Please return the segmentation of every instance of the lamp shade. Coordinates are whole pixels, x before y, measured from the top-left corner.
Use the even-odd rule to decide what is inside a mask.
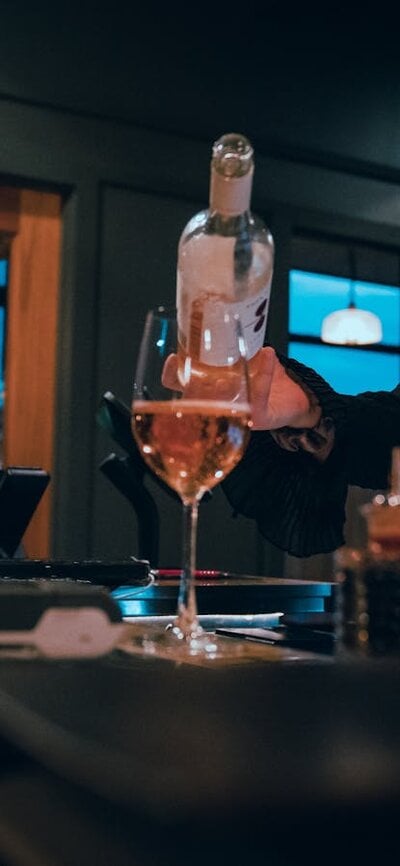
[[[349,305],[349,307],[335,311],[324,318],[322,323],[321,338],[323,342],[342,345],[347,345],[351,346],[372,344],[380,342],[382,338],[382,327],[380,319],[373,313],[358,308],[353,305]]]

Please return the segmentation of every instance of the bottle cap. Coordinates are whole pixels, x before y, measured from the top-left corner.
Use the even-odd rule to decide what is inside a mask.
[[[227,178],[237,177],[241,177],[247,174],[253,166],[253,148],[249,141],[245,136],[235,133],[230,133],[222,136],[214,143],[212,153],[212,166],[215,171]]]

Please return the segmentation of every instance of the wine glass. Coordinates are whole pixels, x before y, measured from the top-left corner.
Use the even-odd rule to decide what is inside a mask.
[[[160,651],[185,656],[216,656],[239,651],[231,646],[238,643],[203,630],[198,620],[195,584],[198,505],[205,492],[215,487],[240,461],[247,445],[251,426],[249,384],[245,345],[239,317],[217,302],[213,308],[213,315],[205,328],[199,316],[189,345],[183,348],[179,339],[177,311],[160,307],[147,313],[135,374],[132,404],[132,432],[144,460],[153,471],[177,493],[183,504],[182,564],[176,616],[166,628],[159,625],[145,645],[150,652]]]

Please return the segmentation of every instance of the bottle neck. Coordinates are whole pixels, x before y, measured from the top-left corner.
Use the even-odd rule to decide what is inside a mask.
[[[241,177],[225,177],[213,169],[211,170],[210,187],[210,209],[211,213],[216,212],[225,217],[236,216],[249,210],[252,186],[253,170],[252,167],[247,174]]]

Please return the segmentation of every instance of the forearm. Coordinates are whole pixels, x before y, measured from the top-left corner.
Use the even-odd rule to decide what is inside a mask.
[[[278,356],[285,379],[284,393],[289,405],[296,407],[296,411],[291,413],[290,424],[281,426],[276,429],[271,429],[270,433],[279,447],[292,452],[301,450],[310,454],[320,463],[324,462],[332,452],[335,442],[335,417],[341,424],[345,415],[345,399],[336,394],[330,386],[314,371],[294,360]]]
[[[352,396],[339,394],[314,371],[294,360],[279,356],[279,376],[275,376],[271,402],[265,415],[261,403],[258,418],[267,420],[264,427],[260,424],[251,435],[251,441],[243,459],[222,485],[229,500],[235,511],[256,520],[259,530],[269,541],[293,555],[303,557],[335,550],[344,543],[345,508],[349,484],[376,489],[386,487],[392,446],[400,443],[400,387],[395,392]],[[281,425],[289,417],[291,426]]]
[[[400,386],[390,392],[368,392],[347,398],[346,414],[336,434],[337,443],[336,448],[341,450],[349,484],[374,489],[383,489],[388,487],[392,448],[400,444]]]
[[[311,404],[317,403],[320,408],[321,415],[319,423],[312,429],[304,428],[300,431],[286,428],[272,433],[282,447],[290,447],[297,442],[297,447],[309,451],[317,460],[324,461],[332,453],[343,470],[348,484],[375,489],[387,487],[392,448],[400,443],[400,385],[392,391],[366,392],[354,396],[338,394],[312,370],[286,358],[287,371],[291,376],[295,376],[310,397]]]
[[[319,410],[320,419],[313,427],[306,422],[301,429],[297,429],[297,423],[270,432],[280,447],[292,451],[305,450],[322,464],[333,451],[337,463],[345,474],[348,484],[375,489],[387,487],[392,448],[400,443],[400,386],[390,392],[365,392],[355,396],[338,394],[314,371],[292,360],[281,358],[287,373],[303,388],[310,405],[310,418],[313,408]]]

